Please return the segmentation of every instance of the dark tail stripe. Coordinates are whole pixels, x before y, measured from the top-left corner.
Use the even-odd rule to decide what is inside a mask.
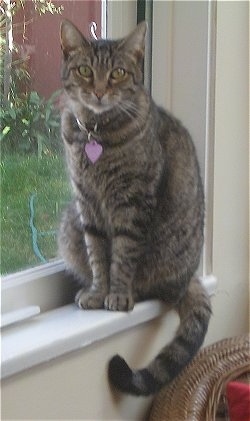
[[[132,371],[124,360],[120,356],[116,355],[111,359],[109,363],[108,374],[110,382],[116,386],[120,390],[125,393],[129,393],[136,396],[142,395],[147,396],[157,392],[161,388],[162,384],[157,381],[154,376],[150,373],[148,369],[144,369],[134,373]]]
[[[140,369],[138,376],[141,376],[143,381],[143,385],[141,389],[138,392],[140,393],[136,393],[139,395],[144,394],[142,395],[147,396],[155,393],[162,387],[162,383],[161,383],[150,373],[148,369],[142,369],[141,371]]]
[[[133,375],[132,371],[127,364],[124,359],[123,360],[120,356],[116,355],[110,360],[108,369],[108,373],[109,379],[113,385],[114,384],[117,388],[126,393],[130,393],[131,388],[132,384],[132,379]]]

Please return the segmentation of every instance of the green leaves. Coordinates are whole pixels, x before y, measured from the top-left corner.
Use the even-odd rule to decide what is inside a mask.
[[[11,129],[9,126],[5,126],[3,130],[2,131],[2,135],[4,136],[8,134]]]
[[[64,10],[63,6],[55,6],[53,2],[49,0],[32,0],[36,11],[41,15],[50,12],[48,13],[55,14],[62,14],[60,13]]]
[[[42,15],[46,13],[55,14],[61,13],[63,6],[50,0],[19,0],[15,1],[7,1],[1,2],[0,28],[0,59],[1,63],[0,68],[0,132],[1,150],[2,154],[17,152],[24,152],[37,153],[39,157],[43,154],[52,154],[55,150],[60,149],[59,130],[59,113],[54,104],[55,97],[59,95],[57,91],[47,102],[43,97],[42,99],[36,91],[29,92],[31,76],[30,77],[29,55],[22,55],[18,46],[15,42],[15,34],[22,34],[24,40],[25,38],[26,25],[32,22],[36,14]],[[28,21],[25,13],[20,13],[18,19],[13,23],[13,16],[18,14],[25,5],[26,1],[32,4],[33,10]]]
[[[29,100],[30,104],[36,105],[39,106],[41,102],[41,98],[40,97],[36,91],[33,91],[29,93]]]
[[[60,131],[59,132],[60,122],[60,117],[59,112],[53,104],[60,94],[60,91],[55,92],[48,101],[41,97],[35,90],[17,99],[19,100],[15,103],[10,103],[9,106],[2,109],[0,115],[2,126],[0,133],[1,147],[3,153],[14,153],[18,152],[23,153],[25,152],[32,153],[36,152],[38,157],[41,158],[43,154],[50,155],[61,150]]]

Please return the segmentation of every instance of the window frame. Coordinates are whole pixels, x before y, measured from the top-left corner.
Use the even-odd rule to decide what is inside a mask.
[[[71,302],[74,290],[65,273],[65,267],[62,260],[45,264],[7,275],[2,277],[2,312],[9,312],[17,309],[34,305],[38,305],[42,312],[48,311]],[[216,26],[216,2],[207,1],[208,13],[207,58],[206,103],[205,129],[206,133],[205,146],[205,166],[204,183],[207,205],[205,235],[206,239],[202,258],[203,262],[202,269],[203,277],[211,274],[213,266],[212,261],[213,187],[213,154],[214,132],[214,76],[215,68],[214,57]],[[174,2],[153,1],[153,16],[152,29],[153,33],[152,56],[152,92],[155,100],[171,110],[171,104],[172,64],[172,51],[173,45],[172,33],[174,22]],[[102,34],[106,31],[108,38],[118,38],[123,36],[135,27],[137,19],[137,0],[130,1],[105,1],[106,11],[103,6],[102,14],[105,18],[103,23]],[[161,66],[158,66],[159,60],[159,49],[156,41],[166,39],[166,51]],[[166,85],[166,90],[159,89],[161,82]],[[163,2],[166,6],[163,14],[162,7]]]

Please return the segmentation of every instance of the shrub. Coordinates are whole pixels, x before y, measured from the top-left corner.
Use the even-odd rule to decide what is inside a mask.
[[[43,98],[33,91],[16,98],[15,103],[11,102],[0,111],[0,119],[2,125],[0,135],[2,154],[14,152],[25,153],[37,153],[39,159],[44,154],[52,154],[61,150],[60,133],[59,129],[60,121],[59,110],[55,107],[54,103],[60,92],[55,92],[48,101]]]
[[[20,53],[19,49],[14,40],[14,34],[20,31],[25,31],[26,26],[34,20],[26,21],[24,12],[22,22],[14,22],[13,19],[21,8],[25,9],[26,0],[19,0],[15,1],[5,0],[0,7],[0,58],[1,62],[0,71],[0,103],[1,107],[0,116],[1,127],[0,132],[1,149],[3,153],[15,152],[24,153],[36,152],[39,158],[44,154],[50,154],[56,151],[60,148],[59,134],[59,113],[57,109],[54,105],[55,98],[59,95],[57,92],[47,101],[34,91],[30,92],[29,89],[30,76],[29,71],[29,54],[23,57]],[[61,13],[63,6],[55,6],[51,0],[32,0],[31,4],[34,9],[35,13],[41,15],[47,13]]]

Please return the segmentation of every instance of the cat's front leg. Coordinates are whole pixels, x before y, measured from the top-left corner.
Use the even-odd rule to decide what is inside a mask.
[[[117,311],[129,311],[133,309],[135,298],[135,284],[138,267],[141,263],[142,259],[145,254],[145,248],[147,243],[148,227],[150,226],[152,217],[152,211],[154,204],[154,197],[148,194],[146,198],[138,195],[129,197],[129,191],[126,196],[122,195],[119,202],[114,210],[110,219],[110,223],[112,235],[110,262],[110,280],[109,291],[104,304],[106,309]],[[115,202],[118,203],[118,198]]]
[[[108,244],[104,234],[95,227],[86,226],[84,236],[89,262],[93,276],[93,280],[91,286],[87,290],[83,288],[76,294],[75,301],[80,308],[87,309],[96,309],[104,307],[104,301],[107,294],[108,288]]]
[[[110,271],[110,281],[109,294],[106,296],[104,305],[106,309],[116,311],[128,311],[132,310],[134,306],[133,287],[133,282],[139,257],[141,250],[138,246],[138,242],[136,238],[126,230],[121,230],[114,236],[112,243],[112,253]]]
[[[124,292],[113,292],[108,294],[105,299],[104,304],[104,305],[107,310],[118,311],[131,311],[134,307],[134,300],[131,291],[128,291]]]

